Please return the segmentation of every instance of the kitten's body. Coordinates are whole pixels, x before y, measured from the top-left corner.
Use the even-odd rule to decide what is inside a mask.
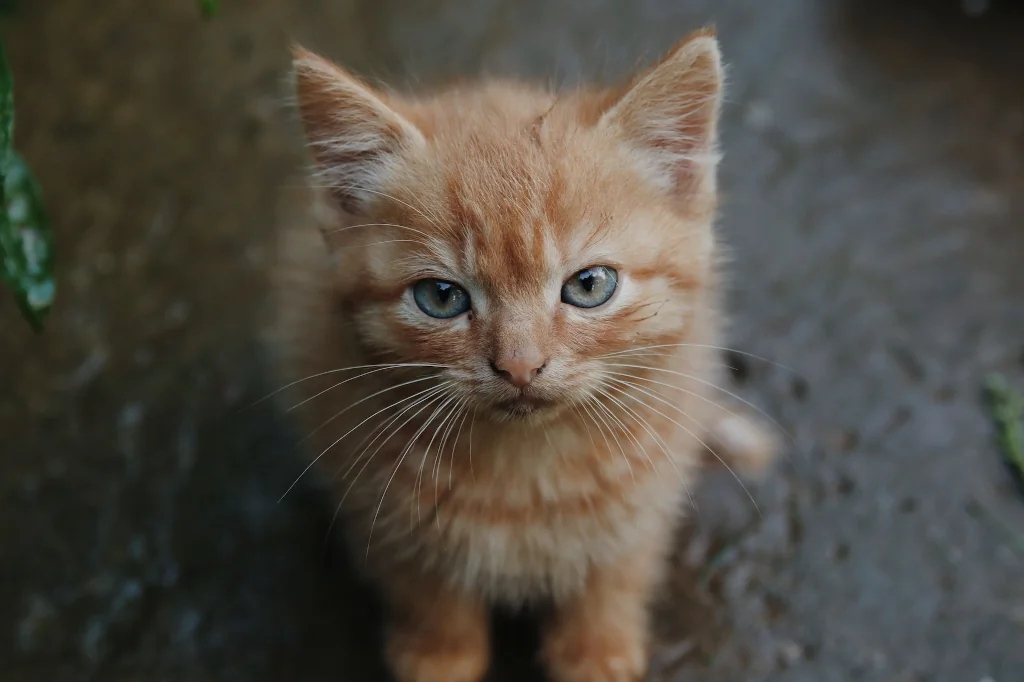
[[[699,34],[621,91],[558,96],[519,85],[493,83],[416,100],[375,93],[308,52],[297,55],[299,104],[322,175],[332,190],[319,206],[316,229],[288,234],[274,332],[287,378],[308,379],[293,386],[321,469],[337,481],[340,517],[358,561],[381,587],[392,609],[388,659],[401,682],[477,682],[488,664],[487,605],[545,600],[556,607],[543,644],[546,663],[557,682],[638,680],[646,661],[646,603],[656,583],[706,437],[718,329],[716,253],[711,227],[715,205],[713,148],[721,74],[713,38]],[[598,264],[612,264],[620,277],[613,297],[594,309],[575,308],[556,298],[567,275]],[[472,310],[449,320],[419,314],[409,286],[423,277],[455,281],[473,298]],[[527,378],[508,386],[527,360]]]

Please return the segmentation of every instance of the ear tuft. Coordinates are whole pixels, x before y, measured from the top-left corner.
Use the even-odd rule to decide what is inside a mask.
[[[330,188],[342,209],[356,215],[376,198],[385,179],[404,155],[423,142],[423,136],[415,126],[404,118],[386,101],[386,97],[329,61],[300,46],[293,47],[293,71],[300,118],[320,176]]]
[[[641,173],[657,185],[674,194],[686,195],[702,189],[713,188],[717,161],[717,129],[723,84],[723,68],[714,29],[703,29],[692,34],[678,44],[658,63],[635,78],[622,96],[617,98],[602,115],[601,123],[623,137],[634,153]]]

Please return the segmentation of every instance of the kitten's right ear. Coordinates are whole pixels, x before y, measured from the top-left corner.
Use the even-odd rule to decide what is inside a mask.
[[[385,97],[329,61],[301,47],[294,47],[293,52],[293,68],[299,113],[308,143],[319,168],[319,176],[325,180],[342,209],[351,214],[359,214],[371,200],[377,197],[387,175],[403,155],[425,143],[422,133],[388,104]]]
[[[613,92],[615,99],[601,117],[602,124],[615,131],[628,142],[643,174],[656,184],[675,194],[692,197],[694,189],[713,189],[717,160],[717,130],[723,83],[723,68],[716,38],[712,30],[700,30],[681,41],[657,64],[635,77],[622,94]]]

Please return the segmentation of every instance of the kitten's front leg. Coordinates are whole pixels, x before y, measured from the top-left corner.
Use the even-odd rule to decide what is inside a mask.
[[[387,662],[398,682],[480,682],[490,664],[490,639],[488,611],[483,603],[468,595],[461,594],[442,585],[440,581],[414,576],[395,580],[384,589],[390,601],[391,611],[387,634],[386,649]]]
[[[559,605],[545,633],[542,645],[542,655],[549,674],[555,682],[637,682],[643,678],[648,664],[648,600],[661,569],[659,553],[652,551],[633,554],[618,565],[594,568],[582,593],[565,603]]]

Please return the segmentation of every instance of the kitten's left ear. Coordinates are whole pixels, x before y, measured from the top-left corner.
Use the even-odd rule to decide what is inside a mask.
[[[599,125],[605,126],[624,138],[636,157],[641,175],[673,194],[689,196],[696,191],[713,190],[717,163],[717,129],[723,84],[723,68],[716,38],[710,29],[696,32],[679,43],[657,64],[634,79],[623,94],[602,114]]]
[[[424,146],[424,137],[417,127],[397,111],[384,93],[378,92],[329,61],[301,47],[294,47],[293,52],[294,79],[299,111],[308,142],[323,177],[341,208],[351,214],[359,214],[367,204],[378,198],[387,176],[404,157]]]

